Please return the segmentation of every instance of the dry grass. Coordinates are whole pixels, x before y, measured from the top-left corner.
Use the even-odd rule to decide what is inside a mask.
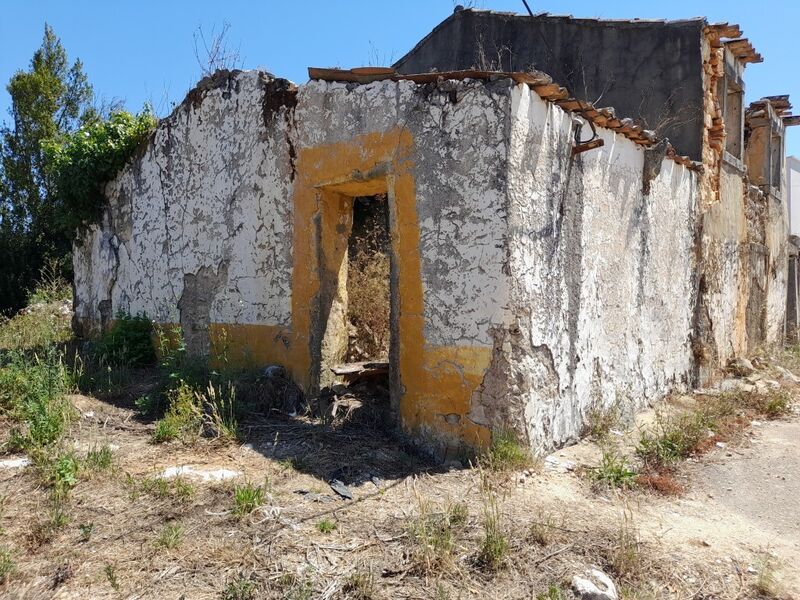
[[[685,598],[696,592],[697,584],[683,587],[675,572],[705,583],[706,597],[733,598],[738,590],[727,585],[715,560],[695,560],[680,544],[664,552],[628,519],[618,525],[616,501],[599,501],[584,482],[564,474],[569,486],[551,494],[565,481],[546,475],[527,477],[524,486],[509,472],[528,464],[530,458],[513,438],[493,448],[495,467],[444,472],[384,431],[354,425],[338,428],[304,416],[293,419],[256,415],[237,424],[247,448],[200,434],[189,444],[151,444],[155,424],[139,418],[132,403],[116,405],[81,396],[68,396],[76,417],[66,423],[58,443],[34,469],[0,471],[3,494],[0,548],[0,595],[24,590],[32,597],[180,597],[234,600],[271,599],[433,597],[437,598],[538,597],[553,600],[568,597],[564,579],[598,563],[625,586],[670,587]],[[239,479],[220,483],[161,478],[164,469],[176,465],[241,470]],[[333,477],[343,480],[355,494],[352,503],[335,497],[327,484]],[[0,435],[14,424],[0,420]],[[653,499],[643,494],[636,499],[645,504]],[[137,395],[150,392],[137,383]],[[269,487],[251,484],[269,479]]]
[[[390,264],[389,254],[381,252],[372,253],[360,247],[351,258],[348,276],[348,313],[350,317],[351,331],[348,360],[353,362],[362,360],[388,357],[390,330],[389,278]]]

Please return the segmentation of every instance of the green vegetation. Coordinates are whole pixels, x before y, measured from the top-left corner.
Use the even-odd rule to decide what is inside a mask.
[[[0,413],[16,423],[11,432],[9,446],[14,449],[32,451],[52,445],[59,439],[71,417],[71,408],[62,396],[72,387],[72,379],[63,361],[63,356],[53,345],[33,354],[17,350],[0,354]]]
[[[196,389],[184,381],[180,381],[177,388],[170,390],[167,395],[169,407],[163,419],[157,422],[153,440],[156,444],[181,438],[185,441],[193,441],[204,435],[227,441],[237,441],[239,437],[238,426],[235,411],[235,386],[231,383],[215,387],[211,382],[204,391]]]
[[[377,597],[377,590],[374,575],[369,571],[364,572],[356,572],[349,575],[344,583],[342,589],[347,598],[351,598],[355,600],[370,600]]]
[[[157,541],[158,546],[168,549],[176,548],[181,542],[185,531],[183,526],[178,523],[167,523],[159,534]]]
[[[483,486],[484,528],[484,533],[478,554],[478,563],[488,570],[493,571],[500,569],[504,564],[509,548],[509,541],[503,530],[502,517],[496,492],[485,482]]]
[[[6,583],[16,571],[16,567],[11,550],[6,547],[0,547],[0,583]]]
[[[127,473],[124,484],[128,491],[131,500],[135,500],[144,495],[152,496],[158,499],[171,499],[179,501],[186,501],[194,495],[195,489],[193,485],[184,479],[179,477],[167,479],[162,477],[152,477],[136,478]]]
[[[454,503],[448,504],[440,509],[420,499],[419,506],[419,514],[409,527],[409,535],[415,544],[414,555],[417,570],[424,573],[432,573],[452,565],[456,544],[456,538],[458,533],[466,524],[468,517],[468,509],[464,503]]]
[[[265,486],[257,486],[249,482],[234,487],[234,514],[242,517],[248,515],[264,503],[264,499],[266,492]]]
[[[317,523],[316,527],[321,533],[326,534],[331,533],[338,528],[336,522],[328,519],[323,519]]]
[[[89,450],[86,457],[83,462],[84,467],[89,470],[97,472],[109,470],[111,468],[113,461],[113,454],[111,448],[107,445],[103,445],[99,447],[94,447]]]
[[[112,588],[116,591],[120,591],[120,585],[116,573],[115,567],[111,564],[106,564],[104,568],[104,572],[109,583]]]
[[[97,353],[106,357],[110,364],[137,367],[143,367],[155,364],[156,360],[156,355],[153,343],[153,326],[151,320],[144,315],[133,316],[122,313],[118,313],[115,321],[110,330],[103,335],[97,343]]]
[[[536,600],[565,600],[569,597],[562,587],[551,583],[546,591],[536,595]]]
[[[79,525],[79,529],[81,537],[81,541],[85,543],[89,541],[93,532],[94,526],[93,522]]]
[[[484,456],[483,461],[488,468],[496,471],[519,470],[533,466],[533,458],[528,450],[521,445],[515,433],[509,430],[498,430],[493,433],[491,446]]]
[[[241,574],[237,578],[227,584],[220,595],[220,600],[255,600],[257,597],[257,588],[255,582]]]
[[[17,70],[6,86],[11,99],[10,122],[0,127],[0,313],[10,314],[24,305],[43,266],[50,260],[56,260],[62,275],[69,277],[69,256],[73,232],[53,227],[61,216],[43,145],[48,140],[59,140],[77,130],[81,125],[98,119],[98,112],[92,108],[93,92],[79,59],[70,65],[65,49],[51,27],[45,23],[42,43],[33,55],[27,70]]]
[[[48,173],[57,191],[54,195],[57,224],[69,233],[98,221],[105,202],[102,184],[111,180],[125,164],[140,144],[146,140],[157,124],[157,119],[148,106],[138,116],[122,110],[113,111],[106,120],[95,119],[83,124],[78,130],[43,142]]]
[[[592,476],[596,481],[609,486],[618,488],[627,487],[632,487],[636,480],[637,474],[630,465],[627,458],[623,455],[614,447],[607,447],[603,449],[600,464],[592,470]]]

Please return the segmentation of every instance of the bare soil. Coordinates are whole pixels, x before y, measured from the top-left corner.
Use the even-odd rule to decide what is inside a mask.
[[[90,448],[109,443],[114,450],[113,468],[106,472],[82,473],[68,503],[69,522],[49,536],[42,533],[51,511],[50,493],[33,468],[0,468],[0,493],[3,497],[0,545],[10,548],[17,570],[0,589],[6,598],[217,598],[243,580],[258,598],[531,598],[559,585],[568,599],[570,578],[595,565],[614,577],[625,598],[737,599],[762,597],[753,589],[765,559],[781,581],[783,598],[791,598],[800,580],[800,414],[754,426],[742,439],[686,463],[677,474],[687,492],[674,498],[637,490],[600,489],[580,471],[597,463],[601,449],[590,440],[557,452],[537,470],[486,473],[471,467],[444,469],[433,464],[391,435],[362,426],[329,427],[316,421],[273,414],[244,424],[246,444],[222,444],[213,440],[157,445],[150,442],[154,424],[140,420],[131,406],[110,404],[87,396],[71,396],[78,415],[66,440],[82,456]],[[454,532],[452,551],[431,570],[421,565],[415,527],[420,515],[444,511],[455,503],[465,503],[469,516]],[[509,549],[499,570],[489,570],[477,559],[485,532],[487,481],[497,500]],[[265,505],[243,518],[234,514],[234,487],[245,482],[266,485]],[[223,469],[242,473],[233,479],[205,481],[190,475],[161,487],[151,485],[168,468],[182,466],[202,472]],[[157,541],[168,523],[181,528],[180,541],[170,549]],[[353,500],[341,499],[328,484],[334,478],[351,488]],[[323,519],[335,523],[333,532],[323,533],[319,524]]]

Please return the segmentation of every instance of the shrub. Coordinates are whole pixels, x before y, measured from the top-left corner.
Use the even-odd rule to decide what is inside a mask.
[[[360,198],[354,205],[354,216],[361,215],[365,220],[355,219],[348,250],[348,271],[347,278],[348,316],[351,333],[347,361],[356,361],[388,357],[390,334],[390,258],[388,250],[388,223],[384,222],[388,200],[384,197],[366,206],[359,206]],[[371,210],[379,207],[385,210]]]
[[[144,315],[137,315],[133,316],[119,313],[110,330],[101,337],[97,345],[97,351],[101,354],[106,356],[111,364],[138,367],[142,367],[155,364],[156,356],[152,338],[153,332],[152,322]]]
[[[103,185],[112,179],[156,126],[157,120],[148,106],[144,111],[136,116],[124,111],[114,111],[107,120],[96,120],[85,124],[75,132],[43,143],[48,173],[55,188],[54,201],[57,224],[68,236],[73,236],[76,229],[83,229],[99,220],[105,201]]]
[[[70,406],[63,396],[72,384],[69,374],[62,361],[62,355],[51,346],[39,354],[29,355],[16,350],[4,356],[5,364],[0,364],[0,411],[18,424],[11,429],[10,446],[22,450],[51,445],[59,439],[71,415]]]

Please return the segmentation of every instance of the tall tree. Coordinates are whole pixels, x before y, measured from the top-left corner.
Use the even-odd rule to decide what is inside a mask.
[[[91,106],[93,92],[79,59],[70,65],[65,49],[51,27],[45,23],[43,42],[34,54],[27,71],[20,70],[12,76],[7,86],[12,102],[10,111],[11,123],[0,128],[0,312],[20,307],[33,284],[45,259],[51,257],[61,258],[68,255],[71,241],[63,232],[53,226],[54,209],[42,145],[43,140],[58,138],[74,130],[82,123],[97,116]]]

